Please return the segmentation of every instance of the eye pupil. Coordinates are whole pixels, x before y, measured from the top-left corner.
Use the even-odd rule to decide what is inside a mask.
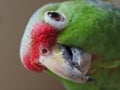
[[[48,12],[48,16],[55,20],[56,21],[60,21],[61,20],[61,16],[56,12]]]

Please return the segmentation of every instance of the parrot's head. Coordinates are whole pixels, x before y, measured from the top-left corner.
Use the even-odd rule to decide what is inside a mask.
[[[96,4],[92,2],[84,3],[84,0],[80,0],[82,1],[69,1],[61,3],[55,3],[46,5],[36,11],[31,18],[27,26],[24,34],[22,39],[20,52],[20,56],[23,64],[27,69],[38,72],[42,72],[44,70],[49,70],[53,72],[55,74],[65,79],[75,82],[81,82],[79,83],[88,82],[92,82],[96,80],[86,75],[90,67],[91,61],[94,57],[94,54],[98,54],[102,52],[101,44],[104,40],[105,36],[104,34],[100,34],[102,33],[100,27],[101,23],[100,22],[104,21],[106,18],[104,14],[102,13],[102,9],[95,9]],[[94,37],[98,37],[97,39]]]

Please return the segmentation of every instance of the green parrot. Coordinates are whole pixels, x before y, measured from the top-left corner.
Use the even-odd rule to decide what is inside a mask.
[[[46,71],[48,74],[61,81],[67,90],[120,90],[120,76],[119,78],[120,72],[120,9],[115,7],[114,5],[109,2],[100,0],[72,0],[56,3],[51,3],[44,6],[37,10],[33,15],[29,21],[27,25],[21,42],[20,51],[20,57],[23,64],[25,68],[32,71],[41,72]]]

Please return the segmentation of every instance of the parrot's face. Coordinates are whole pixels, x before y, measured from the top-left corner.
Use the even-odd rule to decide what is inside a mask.
[[[90,67],[91,61],[93,58],[93,52],[97,53],[98,49],[102,49],[100,48],[102,46],[101,45],[98,40],[104,40],[104,34],[101,38],[99,36],[101,32],[98,28],[98,34],[97,31],[96,31],[92,29],[97,27],[92,27],[90,26],[94,24],[93,21],[99,19],[102,15],[102,14],[96,11],[92,7],[90,8],[89,7],[83,8],[81,3],[76,1],[70,1],[68,2],[52,4],[47,5],[36,11],[30,20],[26,28],[21,44],[20,55],[23,65],[28,69],[34,71],[40,72],[47,69],[51,71],[55,74],[65,79],[67,79],[74,82],[82,82],[80,83],[87,82],[91,82],[96,80],[86,75]],[[84,9],[88,12],[90,12],[86,10],[91,9],[92,10],[92,14],[83,14],[86,11],[83,11]],[[98,39],[97,39],[93,37],[98,36]],[[100,15],[96,16],[95,15],[96,13]],[[92,34],[94,31],[95,35]],[[93,47],[95,48],[93,50],[92,46]],[[96,21],[96,23],[100,23],[98,22]],[[98,50],[100,51],[99,54],[102,51]],[[71,6],[76,5],[73,7]],[[94,44],[93,42],[94,39]]]

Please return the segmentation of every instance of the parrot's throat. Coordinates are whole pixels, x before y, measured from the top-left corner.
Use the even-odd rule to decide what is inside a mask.
[[[37,23],[32,30],[31,35],[31,40],[30,47],[31,45],[29,53],[25,56],[28,56],[26,57],[28,65],[27,64],[28,69],[39,72],[44,70],[45,67],[41,65],[38,61],[38,59],[39,59],[41,55],[40,50],[42,48],[46,48],[47,50],[51,50],[51,49],[55,44],[56,42],[57,30],[53,28],[47,24],[39,23]]]

